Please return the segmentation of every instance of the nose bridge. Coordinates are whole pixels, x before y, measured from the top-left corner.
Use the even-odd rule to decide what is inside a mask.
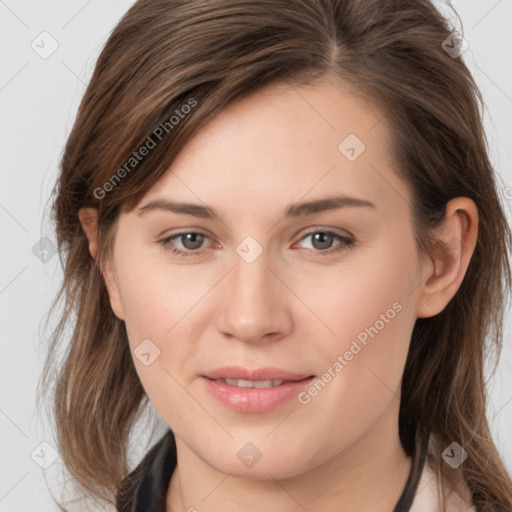
[[[258,300],[262,303],[266,303],[265,298],[268,300],[272,285],[270,281],[271,273],[267,268],[268,262],[267,254],[262,253],[252,260],[248,260],[238,254],[235,258],[232,276],[233,293],[240,304],[246,301],[252,302]]]
[[[284,303],[286,295],[278,288],[283,286],[268,268],[269,262],[268,253],[253,239],[245,239],[236,249],[233,261],[233,268],[228,277],[226,294],[222,301],[220,329],[225,333],[244,341],[256,341],[269,334],[277,335],[289,329],[291,322]]]

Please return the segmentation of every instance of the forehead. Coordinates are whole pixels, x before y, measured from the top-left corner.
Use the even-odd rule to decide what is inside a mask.
[[[388,147],[390,137],[383,110],[352,93],[344,83],[325,82],[305,87],[286,84],[271,85],[228,107],[207,124],[189,141],[167,172],[146,194],[142,201],[168,197],[211,204],[220,210],[229,210],[230,206],[245,205],[247,209],[264,207],[270,211],[273,204],[279,209],[302,198],[312,199],[334,193],[358,196],[383,205],[391,204],[400,198],[407,201],[407,190],[394,171]]]

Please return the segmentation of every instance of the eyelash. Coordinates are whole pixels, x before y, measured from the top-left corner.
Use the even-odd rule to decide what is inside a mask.
[[[355,244],[355,240],[347,237],[342,236],[334,232],[326,230],[314,230],[305,234],[299,241],[302,241],[309,236],[319,233],[330,235],[332,235],[342,243],[336,247],[323,250],[307,249],[307,251],[321,255],[327,255],[345,250],[351,247]],[[188,234],[197,234],[211,240],[211,239],[206,233],[199,231],[183,231],[185,232],[178,233],[158,241],[164,248],[174,254],[182,256],[198,256],[201,250],[189,250],[185,251],[171,247],[170,245],[172,240]]]

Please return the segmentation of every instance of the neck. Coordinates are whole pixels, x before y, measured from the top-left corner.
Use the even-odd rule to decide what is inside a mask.
[[[300,510],[321,510],[325,512],[392,510],[401,495],[411,468],[411,460],[404,452],[398,436],[398,401],[393,401],[386,413],[367,432],[348,448],[338,453],[333,453],[333,457],[321,465],[289,478],[277,480],[269,475],[269,479],[248,479],[222,473],[206,463],[187,447],[180,438],[176,437],[178,464],[172,476],[167,495],[167,512],[201,511],[216,512],[254,511],[279,512],[296,512]]]

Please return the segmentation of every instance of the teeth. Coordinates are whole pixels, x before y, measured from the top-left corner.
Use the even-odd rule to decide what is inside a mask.
[[[274,380],[256,381],[237,379],[218,379],[215,381],[219,382],[226,383],[232,386],[247,388],[266,388],[278,386],[283,384],[284,380]]]

